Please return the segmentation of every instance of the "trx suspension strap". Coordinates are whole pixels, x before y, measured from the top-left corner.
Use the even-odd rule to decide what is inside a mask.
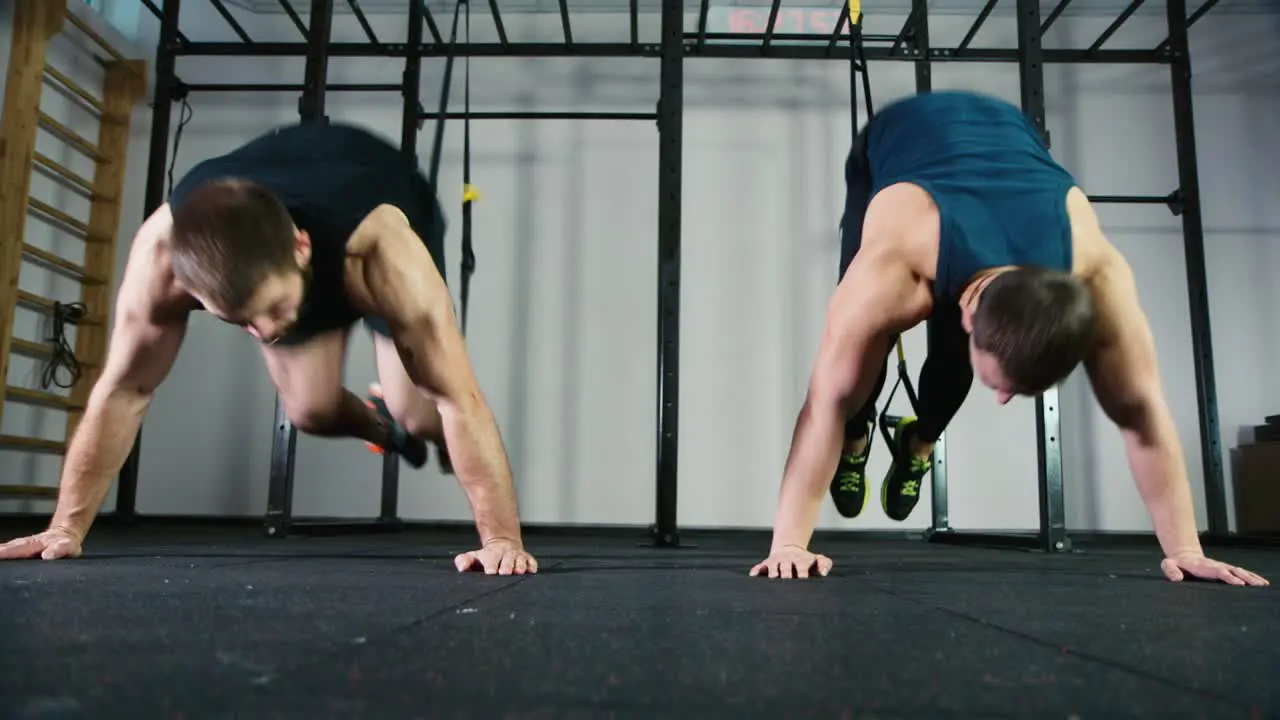
[[[850,31],[851,62],[861,71],[864,101],[868,123],[875,115],[861,25],[863,14],[861,8],[861,0],[848,0]],[[899,385],[903,386],[913,413],[917,413],[917,398],[915,390],[910,379],[901,334],[898,334],[895,342],[897,359],[897,378],[880,414],[878,425],[887,445],[892,449],[891,428],[897,424],[899,418],[888,414],[888,409]],[[851,90],[853,97],[854,121],[856,124],[857,87],[853,84]]]
[[[463,123],[464,127],[463,190],[462,263],[461,294],[461,326],[464,336],[466,328],[470,278],[475,266],[471,229],[471,202],[478,198],[478,192],[470,182],[471,161],[470,142],[470,102],[469,55],[464,61],[464,102]],[[429,174],[429,183],[434,193],[437,188],[444,133],[451,87],[452,73],[455,58],[459,24],[465,6],[465,37],[469,44],[470,8],[468,0],[458,0],[455,11],[449,42],[436,126],[433,141],[432,156]]]
[[[463,114],[464,136],[462,208],[463,219],[461,245],[462,249],[460,297],[461,305],[461,331],[465,338],[467,325],[471,275],[475,272],[476,260],[472,243],[472,202],[479,197],[478,189],[471,184],[470,86],[469,54],[464,60],[464,110]],[[468,0],[460,0],[468,5],[465,20],[466,43],[470,44],[470,6]]]
[[[861,24],[862,20],[861,0],[848,0],[850,31],[850,44],[853,57],[851,61],[861,72],[867,116],[869,122],[874,115],[874,111],[869,80],[868,67],[865,55]],[[853,90],[853,102],[856,113],[856,86]],[[856,124],[856,115],[854,120]]]
[[[449,41],[442,87],[433,141],[430,169],[428,175],[429,183],[434,193],[437,187],[444,132],[451,86],[453,64],[455,60],[458,28],[458,24],[462,7],[466,0],[458,0]]]

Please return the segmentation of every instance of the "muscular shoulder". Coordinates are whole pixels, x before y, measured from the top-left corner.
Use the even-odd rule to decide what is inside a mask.
[[[402,210],[394,205],[385,203],[379,205],[369,212],[355,229],[347,245],[348,255],[367,257],[377,250],[392,238],[398,237],[409,224],[408,218]]]
[[[862,248],[866,251],[874,251],[883,255],[886,260],[904,264],[923,281],[932,282],[936,275],[940,233],[940,216],[937,205],[927,191],[917,185],[903,182],[891,185],[878,192],[869,203],[864,222]]]
[[[169,205],[165,204],[148,217],[134,237],[119,291],[118,305],[142,314],[154,322],[176,321],[198,306],[197,302],[177,284],[173,271],[170,244],[172,225],[172,217]]]
[[[927,280],[917,271],[909,255],[889,237],[881,236],[859,252],[839,284],[830,304],[829,313],[833,319],[846,318],[870,331],[888,333],[905,331],[927,318],[932,309],[932,299]]]

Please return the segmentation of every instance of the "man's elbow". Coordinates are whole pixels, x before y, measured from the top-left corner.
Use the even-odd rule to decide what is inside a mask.
[[[155,388],[105,374],[95,384],[89,395],[85,410],[87,415],[99,415],[105,413],[113,415],[124,413],[124,415],[142,417],[147,412],[155,394]]]
[[[1107,408],[1107,413],[1127,439],[1142,446],[1149,447],[1159,445],[1173,429],[1172,422],[1167,406],[1158,393],[1144,393],[1112,404]]]

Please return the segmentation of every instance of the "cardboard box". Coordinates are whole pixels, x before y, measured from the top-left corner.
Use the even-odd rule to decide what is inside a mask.
[[[1237,530],[1242,533],[1280,534],[1280,441],[1265,441],[1240,446],[1236,449],[1235,476],[1235,495]]]

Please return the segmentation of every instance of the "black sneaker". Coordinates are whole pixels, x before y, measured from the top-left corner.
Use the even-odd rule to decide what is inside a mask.
[[[419,469],[426,463],[428,454],[426,442],[411,436],[391,415],[382,397],[380,385],[372,384],[366,402],[377,414],[387,428],[390,442],[390,447],[383,447],[373,443],[365,443],[371,452],[380,454],[387,451],[395,452],[414,468]]]
[[[883,481],[881,494],[882,506],[886,515],[893,520],[904,521],[914,509],[919,500],[924,477],[931,468],[931,457],[922,458],[909,452],[905,439],[913,429],[917,419],[913,417],[905,417],[898,420],[892,436],[892,449],[893,461]]]
[[[868,425],[868,442],[859,455],[853,455],[842,453],[834,476],[830,485],[830,494],[837,510],[843,517],[853,518],[859,515],[865,507],[867,499],[866,477],[865,473],[871,446],[872,425]]]

